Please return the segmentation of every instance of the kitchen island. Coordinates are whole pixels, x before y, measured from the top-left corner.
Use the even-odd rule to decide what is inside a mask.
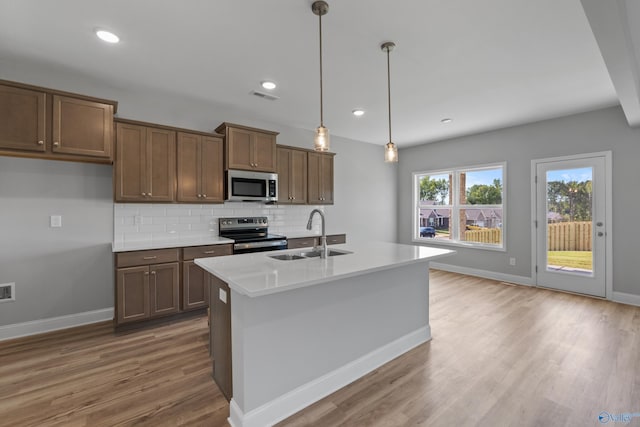
[[[229,344],[231,393],[229,423],[235,427],[246,427],[271,425],[287,417],[431,338],[429,323],[428,264],[431,260],[452,254],[452,250],[377,242],[332,245],[330,249],[343,253],[323,259],[318,257],[288,260],[274,259],[271,255],[297,255],[301,250],[266,252],[195,260],[196,264],[212,274],[212,328],[230,326],[230,339],[215,341],[213,345]],[[229,321],[216,320],[214,301],[228,310]],[[218,362],[214,355],[214,370],[225,369]]]

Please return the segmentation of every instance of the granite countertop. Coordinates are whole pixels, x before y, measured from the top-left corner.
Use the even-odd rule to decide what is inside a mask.
[[[234,240],[216,236],[211,237],[207,237],[187,238],[163,241],[153,240],[116,243],[112,243],[112,252],[122,252],[140,250],[161,249],[208,245],[229,244],[234,243]]]
[[[338,279],[346,278],[415,263],[425,262],[456,253],[452,250],[429,247],[379,242],[362,242],[336,245],[331,245],[329,249],[353,252],[348,254],[331,257],[327,259],[309,258],[287,261],[270,258],[269,255],[279,255],[304,251],[299,249],[253,253],[238,255],[196,259],[195,263],[204,269],[227,283],[236,292],[252,297],[256,297],[329,282]]]

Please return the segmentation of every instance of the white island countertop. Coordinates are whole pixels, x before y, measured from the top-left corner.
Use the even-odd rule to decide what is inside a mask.
[[[304,249],[252,253],[248,254],[196,259],[195,263],[207,271],[225,282],[236,292],[252,297],[256,297],[324,283],[415,263],[425,262],[456,253],[452,250],[429,247],[379,242],[357,242],[330,246],[329,248],[353,253],[330,257],[326,259],[314,258],[291,260],[281,260],[270,258],[269,255],[278,255],[303,251]]]
[[[216,236],[206,236],[202,237],[193,237],[170,240],[149,240],[112,243],[112,250],[114,253],[119,252],[145,250],[162,249],[186,247],[199,246],[219,245],[224,244],[230,244],[234,243],[234,240]]]

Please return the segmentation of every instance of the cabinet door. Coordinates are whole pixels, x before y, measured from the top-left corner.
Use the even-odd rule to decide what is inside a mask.
[[[118,324],[145,319],[150,316],[149,293],[149,268],[146,266],[123,268],[116,270],[116,284],[117,288],[116,292],[117,298],[116,307]]]
[[[45,143],[46,120],[45,115],[45,93],[36,91],[0,85],[0,148],[4,148],[40,152],[44,152],[46,148]]]
[[[322,182],[322,200],[323,204],[333,204],[334,200],[334,177],[333,160],[334,160],[332,155],[322,155],[321,166],[321,174],[320,178]]]
[[[132,124],[117,123],[116,128],[116,156],[114,168],[115,175],[114,182],[115,187],[114,192],[116,202],[141,201],[145,201],[147,192],[146,185],[146,127]]]
[[[199,154],[201,137],[198,135],[180,132],[178,133],[177,150],[177,179],[178,185],[177,200],[185,202],[200,202],[202,197],[201,191],[198,178],[201,173],[201,155]]]
[[[308,153],[308,204],[333,204],[333,156],[319,153]]]
[[[226,139],[227,137],[227,169],[254,170],[253,148],[252,146],[253,132],[247,130],[232,128],[227,128]]]
[[[201,192],[203,201],[221,203],[224,201],[224,186],[223,151],[223,142],[221,138],[209,137],[203,136],[201,146],[201,170],[200,174],[201,180]]]
[[[210,274],[211,290],[212,332],[213,378],[228,401],[233,395],[232,387],[231,328],[231,298],[229,286],[224,282]],[[226,300],[222,301],[220,297],[222,294]]]
[[[290,163],[291,154],[292,150],[279,147],[277,149],[277,162],[278,184],[278,203],[289,204],[292,202],[292,197],[290,183],[291,176]]]
[[[161,264],[149,266],[149,277],[150,317],[176,313],[180,310],[179,299],[179,264],[177,263]]]
[[[253,142],[254,157],[253,158],[253,169],[257,171],[272,172],[276,172],[276,138],[274,135],[255,132]]]
[[[299,150],[292,150],[290,160],[290,190],[292,197],[292,204],[307,204],[307,152]]]
[[[194,263],[194,261],[183,261],[183,280],[182,285],[183,293],[182,310],[189,310],[209,306],[209,295],[210,291],[209,276],[205,271]]]
[[[110,159],[112,150],[113,138],[112,132],[113,124],[113,106],[111,105],[63,96],[53,95],[53,135],[52,152],[58,153]]]
[[[146,179],[147,184],[146,191],[147,195],[146,200],[154,202],[175,201],[175,192],[176,182],[175,178],[176,170],[176,151],[175,132],[163,129],[153,128],[147,128],[147,139],[146,156],[147,160]]]

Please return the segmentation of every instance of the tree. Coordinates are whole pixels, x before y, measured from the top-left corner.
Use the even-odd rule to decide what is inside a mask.
[[[494,179],[493,185],[479,184],[474,185],[467,190],[466,199],[468,204],[477,205],[497,205],[502,203],[502,186],[499,179]]]
[[[444,204],[448,204],[449,184],[447,179],[432,179],[428,176],[423,176],[420,181],[420,200],[426,200],[433,201],[437,204],[443,205]]]
[[[592,180],[578,182],[576,181],[563,182],[565,181],[551,181],[547,183],[547,195],[548,211],[561,214],[565,221],[591,221],[592,199]]]

